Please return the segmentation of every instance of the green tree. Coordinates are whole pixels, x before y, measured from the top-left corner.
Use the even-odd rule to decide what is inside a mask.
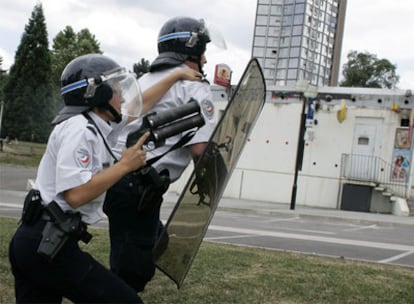
[[[376,55],[368,53],[369,52],[361,53],[354,51],[350,51],[347,56],[348,60],[343,66],[343,73],[344,79],[340,84],[340,86],[349,87],[360,87],[383,88],[391,88],[397,84],[399,80],[399,76],[396,73],[396,66],[386,59],[378,59]]]
[[[71,26],[66,26],[66,28],[58,33],[53,40],[52,51],[52,68],[53,76],[52,76],[57,87],[59,87],[60,76],[65,66],[73,59],[81,55],[92,53],[103,53],[100,49],[100,45],[93,34],[92,35],[88,29],[82,29],[80,32],[76,33]]]
[[[34,9],[23,34],[14,59],[14,63],[10,69],[9,76],[4,88],[4,99],[5,103],[4,112],[4,123],[2,128],[4,136],[8,135],[13,138],[17,138],[21,140],[33,140],[39,142],[45,142],[50,134],[50,122],[53,117],[54,110],[54,106],[51,82],[51,62],[46,25],[42,5],[37,3]]]
[[[3,58],[4,57],[0,56],[0,102],[2,102],[4,97],[3,94],[3,88],[6,82],[8,77],[7,72],[7,71],[3,69]],[[1,135],[0,133],[0,137],[1,139]]]
[[[143,58],[141,58],[140,62],[134,64],[133,66],[133,70],[134,72],[137,76],[139,78],[144,74],[148,72],[149,72],[150,62],[147,60]]]

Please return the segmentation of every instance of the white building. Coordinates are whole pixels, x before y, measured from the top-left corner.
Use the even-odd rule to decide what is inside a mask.
[[[295,205],[390,213],[395,211],[395,202],[401,203],[400,198],[406,199],[412,197],[412,150],[413,98],[410,91],[399,90],[334,87],[318,87],[317,99],[309,107],[309,100],[305,103],[295,87],[268,87],[267,101],[224,194],[226,197],[284,203],[292,207],[292,193],[297,161],[299,136],[303,106],[307,115],[302,168],[297,171],[297,184]],[[216,109],[223,109],[227,103],[226,92],[215,86],[214,91]],[[186,181],[191,167],[180,181],[172,185],[170,190],[180,192]]]

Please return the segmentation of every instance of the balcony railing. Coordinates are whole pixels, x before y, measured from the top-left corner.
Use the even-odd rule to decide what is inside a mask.
[[[375,156],[352,154],[342,154],[341,159],[341,178],[351,181],[367,183],[379,189],[384,188],[383,192],[390,195],[408,198],[409,196],[408,192],[409,172],[404,168],[394,166],[379,157]]]

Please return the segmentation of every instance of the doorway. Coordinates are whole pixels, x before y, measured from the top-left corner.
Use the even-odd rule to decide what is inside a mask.
[[[355,125],[352,149],[351,164],[350,173],[352,178],[355,178],[365,180],[376,180],[378,174],[377,169],[378,159],[381,149],[381,138],[383,122],[383,118],[379,118],[357,117]]]

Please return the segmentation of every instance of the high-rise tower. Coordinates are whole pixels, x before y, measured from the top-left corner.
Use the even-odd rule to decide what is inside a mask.
[[[308,80],[310,84],[318,86],[337,86],[340,66],[340,60],[344,27],[346,4],[347,0],[258,0],[253,41],[252,56],[258,58],[262,66],[267,85],[293,85],[299,80]]]

